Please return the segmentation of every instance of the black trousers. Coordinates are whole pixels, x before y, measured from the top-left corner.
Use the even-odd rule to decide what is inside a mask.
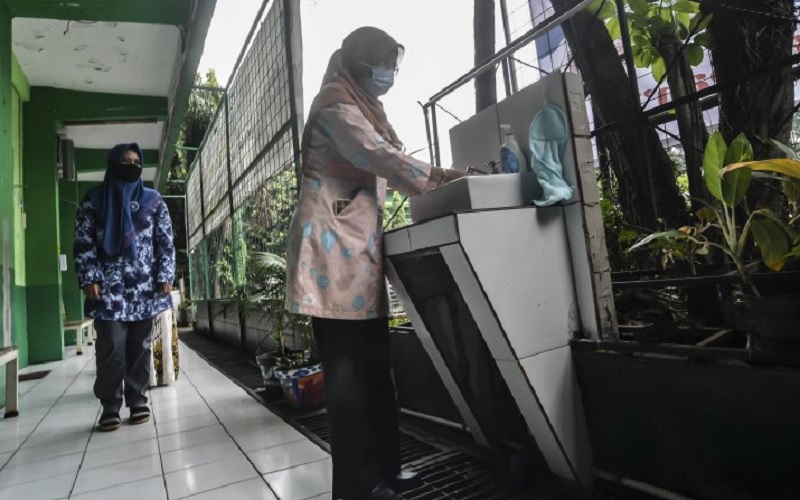
[[[125,402],[128,407],[144,406],[148,403],[147,392],[150,381],[151,335],[153,328],[153,320],[126,322],[95,320],[95,328],[98,334],[95,347],[97,372],[94,387],[94,394],[100,400],[105,412],[119,412],[123,403],[123,381]]]
[[[394,386],[391,379],[388,322],[386,318],[367,320],[338,320],[313,318],[313,328],[323,365],[325,376],[325,393],[331,436],[331,447],[333,466],[333,499],[360,500],[379,483],[400,472],[398,413]]]

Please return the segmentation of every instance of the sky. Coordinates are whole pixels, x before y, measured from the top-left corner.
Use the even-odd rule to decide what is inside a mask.
[[[319,87],[330,56],[341,44],[346,35],[361,26],[369,25],[384,29],[407,49],[394,87],[383,99],[389,118],[409,152],[424,148],[416,157],[428,161],[424,115],[417,101],[425,102],[433,95],[472,68],[472,2],[467,0],[313,0],[301,0],[301,20],[303,28],[303,73],[304,105],[306,113]],[[262,0],[218,0],[199,70],[204,73],[210,68],[214,68],[222,85],[226,83]],[[474,93],[470,84],[464,89],[441,103],[462,120],[467,118],[474,112]],[[442,164],[449,167],[450,150],[447,130],[458,122],[440,111],[437,115],[440,123],[439,131],[442,142]]]

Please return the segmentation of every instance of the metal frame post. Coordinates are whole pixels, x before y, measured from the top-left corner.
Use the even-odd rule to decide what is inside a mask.
[[[198,163],[198,170],[196,175],[199,175],[201,218],[201,227],[203,237],[201,245],[204,280],[204,291],[203,296],[205,300],[210,300],[210,283],[211,281],[209,273],[207,250],[206,246],[207,242],[206,221],[205,194],[205,188],[203,178],[203,173],[204,167],[202,150],[199,148],[197,157]]]
[[[506,88],[509,95],[516,93],[519,91],[516,70],[514,59],[509,55],[503,62],[505,72],[507,72]],[[511,36],[508,11],[507,0],[500,0],[500,5],[502,22],[506,45],[510,45],[512,41]]]
[[[632,47],[624,0],[615,0],[618,18],[621,30],[621,37],[623,45],[623,50],[629,82],[631,96],[636,113],[641,115],[639,95],[638,79],[632,53]],[[645,153],[644,161],[646,166],[649,196],[653,213],[653,220],[658,220],[658,207],[656,199],[656,193],[652,170],[652,164],[650,160],[650,155],[646,146],[646,133],[644,128],[639,126],[634,126],[634,131],[637,140],[639,140]]]
[[[230,106],[229,95],[226,89],[223,97],[224,107],[225,129],[226,166],[227,172],[227,195],[229,206],[229,217],[231,221],[231,244],[233,255],[233,260],[232,264],[234,279],[234,285],[239,287],[243,282],[243,277],[241,273],[243,265],[240,261],[242,257],[241,249],[239,245],[241,236],[240,229],[235,216],[235,205],[233,195],[233,176],[231,166],[230,127],[229,110]]]
[[[162,195],[162,198],[167,199],[182,199],[184,204],[184,220],[185,228],[184,232],[186,241],[185,242],[185,249],[189,263],[189,271],[190,275],[189,290],[188,294],[191,298],[191,285],[192,275],[191,262],[190,245],[189,240],[190,240],[188,216],[188,204],[187,197],[184,193],[184,195]]]
[[[434,158],[433,156],[434,165],[441,167],[440,150],[436,112],[435,108],[436,104],[435,103],[430,107],[431,115],[431,126],[433,130],[433,148]]]
[[[299,114],[297,98],[298,96],[296,86],[294,71],[294,59],[293,54],[294,46],[292,38],[293,34],[293,25],[294,21],[292,5],[292,0],[283,0],[284,28],[284,32],[286,60],[288,71],[288,77],[290,116],[292,135],[293,158],[295,175],[295,200],[299,195],[300,187],[301,151]]]
[[[435,162],[435,157],[433,147],[433,140],[430,120],[429,111],[429,105],[422,105],[425,122],[426,134],[428,144],[429,156],[431,165]]]

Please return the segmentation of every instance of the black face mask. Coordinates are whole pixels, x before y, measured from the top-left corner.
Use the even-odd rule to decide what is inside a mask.
[[[127,183],[131,183],[140,179],[142,172],[142,167],[136,164],[128,163],[115,163],[112,168],[115,176],[118,180]]]

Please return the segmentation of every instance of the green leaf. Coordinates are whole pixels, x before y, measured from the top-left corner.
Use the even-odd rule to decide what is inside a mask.
[[[643,16],[647,16],[649,11],[650,6],[647,0],[627,0],[630,6],[634,13]]]
[[[653,55],[651,47],[647,46],[635,45],[633,48],[633,56],[635,65],[640,68],[646,68],[650,66],[653,59]]]
[[[646,32],[649,28],[649,23],[650,19],[646,16],[640,15],[633,13],[628,14],[628,20],[630,21],[631,29],[632,34],[637,32],[637,30],[641,32]]]
[[[677,33],[679,40],[684,41],[688,38],[689,34],[689,30],[688,25],[685,25],[681,22],[679,22],[677,28]],[[679,17],[679,21],[681,21],[680,16]]]
[[[656,55],[652,61],[652,71],[654,79],[658,82],[662,82],[666,74],[666,64],[664,60],[660,55]]]
[[[737,206],[741,203],[749,188],[752,176],[752,171],[747,169],[743,169],[724,174],[722,181],[722,188],[724,201],[728,206],[733,207]]]
[[[769,269],[776,271],[780,271],[786,263],[786,257],[790,250],[789,240],[786,235],[782,227],[772,219],[761,219],[753,220],[751,230],[755,241],[761,253],[762,259]]]
[[[698,210],[696,214],[699,219],[703,222],[714,223],[717,219],[717,215],[716,211],[709,207],[703,207]]]
[[[735,207],[741,203],[750,187],[753,171],[746,169],[741,169],[736,171],[725,173],[722,177],[722,197],[725,198],[725,204],[731,207]],[[724,164],[727,165],[753,160],[753,146],[744,134],[739,134],[733,141],[725,154],[725,159]]]
[[[703,47],[707,49],[713,49],[713,38],[711,34],[707,32],[705,32],[695,36],[694,43]]]
[[[633,46],[639,46],[643,48],[650,48],[652,45],[648,39],[644,34],[632,34],[631,41]]]
[[[797,151],[792,147],[774,139],[766,139],[764,143],[777,149],[784,153],[788,158],[796,160],[800,159],[798,156]]]
[[[653,233],[642,239],[630,248],[629,251],[632,251],[650,244],[658,240],[665,239],[667,240],[684,239],[691,241],[699,245],[705,244],[704,243],[689,235],[679,230],[670,230],[663,232]]]
[[[690,66],[696,66],[702,63],[705,55],[702,47],[694,43],[690,43],[685,47],[684,52],[687,61]]]
[[[618,18],[614,17],[614,18],[607,20],[606,26],[613,41],[621,38],[621,26]]]
[[[724,165],[727,165],[744,162],[751,161],[754,155],[752,145],[743,132],[732,141],[726,153],[724,160]]]
[[[720,132],[715,132],[710,138],[705,149],[703,164],[704,179],[709,192],[718,200],[724,202],[722,187],[721,171],[727,150],[727,146]]]
[[[753,215],[763,217],[771,220],[781,228],[789,239],[791,241],[793,241],[799,237],[797,231],[787,224],[773,211],[769,209],[760,209],[753,212]]]
[[[708,26],[711,22],[713,18],[713,14],[707,14],[700,12],[693,17],[690,26],[690,32],[698,34],[704,31]]]
[[[681,38],[684,39],[688,35],[692,17],[691,14],[681,12],[676,14],[676,18],[678,22],[679,32],[686,34]]]
[[[673,23],[672,11],[668,8],[664,8],[660,10],[660,18],[666,25],[670,25],[670,27]]]
[[[784,193],[789,201],[793,203],[800,203],[800,181],[795,179],[788,179],[783,182],[783,187]]]
[[[614,0],[595,0],[589,7],[589,11],[599,19],[602,20],[607,20],[616,15],[616,8]]]
[[[672,10],[676,12],[695,14],[700,11],[700,7],[699,3],[691,0],[677,0],[672,6]]]

